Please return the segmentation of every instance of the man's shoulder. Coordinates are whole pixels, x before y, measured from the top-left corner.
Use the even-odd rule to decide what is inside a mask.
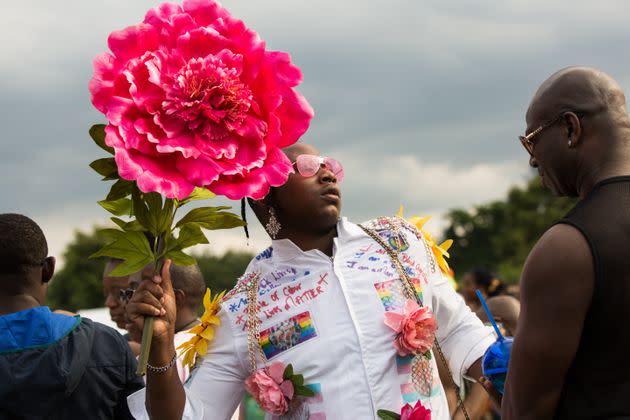
[[[125,365],[127,362],[127,353],[130,349],[126,340],[119,332],[110,327],[86,318],[81,318],[81,323],[73,333],[82,338],[75,337],[75,342],[81,342],[84,349],[89,350],[91,355],[93,364],[98,365],[105,365],[109,364],[116,365]]]
[[[573,289],[583,285],[587,289],[591,289],[594,278],[594,262],[590,246],[584,235],[574,226],[567,224],[556,224],[546,231],[532,249],[526,260],[523,270],[522,279],[522,286],[528,289],[540,287],[550,292],[556,291],[560,292],[568,288]]]

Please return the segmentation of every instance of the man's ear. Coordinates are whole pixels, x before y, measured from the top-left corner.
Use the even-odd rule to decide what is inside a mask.
[[[55,257],[51,256],[49,256],[44,260],[42,268],[42,283],[48,283],[52,278],[54,273],[56,262],[56,261]]]
[[[184,291],[180,289],[174,289],[174,291],[176,302],[176,306],[178,311],[185,307],[186,301],[186,295]]]
[[[579,143],[581,139],[582,129],[580,118],[573,112],[566,112],[563,117],[565,122],[566,129],[567,143],[569,147],[573,147]]]

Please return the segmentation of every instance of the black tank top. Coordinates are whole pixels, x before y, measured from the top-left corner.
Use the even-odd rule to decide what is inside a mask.
[[[587,418],[592,419],[604,418],[609,419],[630,418],[630,176],[612,178],[601,182],[559,222],[573,226],[581,232],[589,244],[594,262],[595,278],[592,300],[586,316],[577,354],[568,371],[557,409],[556,418],[561,419]]]

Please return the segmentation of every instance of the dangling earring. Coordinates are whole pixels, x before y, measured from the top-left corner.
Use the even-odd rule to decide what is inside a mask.
[[[272,239],[275,240],[278,234],[281,229],[281,226],[276,216],[275,210],[272,206],[269,209],[269,217],[268,221],[265,226],[266,230]]]
[[[572,145],[572,140],[569,140],[568,142],[568,146],[571,147]]]

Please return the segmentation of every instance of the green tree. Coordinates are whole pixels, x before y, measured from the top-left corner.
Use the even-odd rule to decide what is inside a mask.
[[[244,272],[247,266],[253,257],[251,253],[236,251],[229,251],[221,256],[215,256],[206,254],[194,256],[202,272],[207,286],[210,287],[213,293],[231,289],[235,285],[236,281]]]
[[[484,267],[496,270],[506,281],[513,283],[518,281],[525,260],[529,252],[541,235],[556,221],[563,217],[575,204],[576,200],[564,197],[556,197],[543,187],[538,179],[533,179],[524,188],[516,187],[512,188],[505,199],[480,205],[471,210],[457,209],[451,210],[446,217],[450,222],[443,235],[455,241],[451,253],[450,265],[460,274],[477,267]]]
[[[54,276],[49,289],[47,303],[52,309],[63,309],[73,311],[87,308],[100,307],[104,306],[104,300],[102,284],[102,275],[107,258],[90,259],[89,256],[101,248],[108,241],[95,229],[88,233],[75,231],[74,238],[63,253],[64,265]],[[214,292],[231,289],[252,258],[254,254],[243,252],[229,251],[221,256],[204,255],[195,256],[202,272],[207,286]]]
[[[104,299],[102,283],[102,274],[107,259],[89,259],[90,255],[100,249],[108,241],[95,230],[90,233],[75,232],[73,240],[66,248],[63,254],[64,264],[63,268],[55,274],[50,284],[46,303],[53,309],[63,309],[73,311],[86,308],[100,307],[104,306]]]

